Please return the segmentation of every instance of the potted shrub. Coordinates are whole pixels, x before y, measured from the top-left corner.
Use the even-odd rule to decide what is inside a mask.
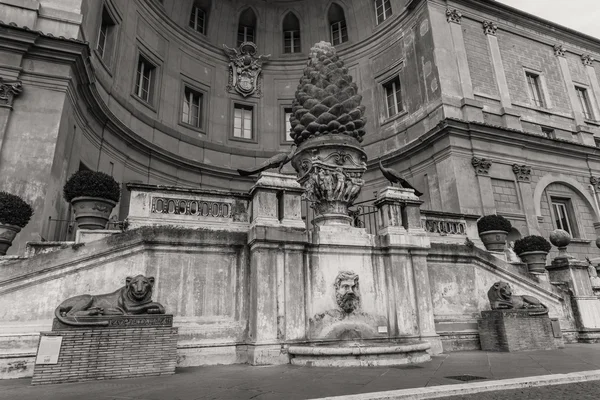
[[[0,255],[5,255],[9,247],[11,246],[14,239],[21,229],[26,226],[33,214],[33,210],[31,206],[18,196],[5,192],[0,192]]]
[[[511,223],[504,217],[497,215],[488,215],[482,217],[477,221],[477,225],[480,237],[487,250],[491,251],[502,252],[505,246],[507,236],[512,227]]]
[[[112,210],[120,198],[120,185],[109,175],[101,172],[89,171],[78,171],[68,179],[63,189],[63,194],[65,199],[72,204],[75,215],[75,219],[80,229],[105,229],[107,223]]]
[[[530,273],[540,274],[545,272],[546,260],[547,255],[551,248],[550,242],[543,237],[534,235],[527,236],[516,241],[514,245],[514,251],[527,265]]]

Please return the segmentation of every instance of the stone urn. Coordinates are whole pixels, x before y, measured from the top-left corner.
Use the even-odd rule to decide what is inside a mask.
[[[532,251],[519,254],[519,256],[523,262],[527,264],[528,269],[530,273],[537,274],[541,274],[545,273],[546,260],[548,252],[540,251]]]
[[[501,230],[491,230],[479,234],[480,238],[488,251],[503,252],[506,244],[506,240],[508,232]]]
[[[20,226],[5,224],[0,224],[0,256],[5,256],[7,251],[11,246],[13,241],[16,236],[21,230]]]
[[[311,48],[309,60],[299,84],[292,107],[291,126],[291,136],[298,147],[290,162],[298,174],[298,181],[305,190],[303,197],[309,201],[315,212],[314,225],[351,225],[352,220],[348,209],[358,196],[364,183],[362,177],[366,169],[367,156],[360,144],[365,134],[366,119],[363,115],[365,107],[360,104],[362,99],[343,61],[337,56],[335,48],[326,42],[320,42]]]
[[[90,197],[82,196],[71,199],[71,203],[74,211],[76,224],[77,223],[79,229],[91,229],[95,230],[100,229],[105,229],[112,211],[117,202],[97,197]]]

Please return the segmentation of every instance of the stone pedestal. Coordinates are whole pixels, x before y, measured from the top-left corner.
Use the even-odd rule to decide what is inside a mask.
[[[546,315],[536,316],[528,314],[535,310],[492,310],[481,312],[482,318],[478,321],[479,333],[482,351],[500,351],[507,352],[533,350],[552,350],[558,347],[556,341],[560,339],[560,329],[557,325],[553,330],[553,324],[550,318]]]
[[[600,301],[594,293],[588,270],[589,266],[587,262],[567,257],[557,257],[552,261],[551,265],[546,267],[551,282],[563,282],[567,284],[571,293],[571,301],[577,326],[579,333],[579,341],[590,342],[600,342]]]
[[[56,364],[42,364],[49,361],[40,356],[40,348],[38,348],[38,357],[33,374],[32,385],[85,381],[89,380],[110,379],[174,374],[177,358],[177,328],[172,327],[173,315],[144,315],[142,316],[115,316],[109,318],[109,325],[105,327],[76,327],[64,325],[58,321],[54,321],[52,332],[41,332],[40,344],[43,337],[62,338]]]
[[[303,338],[305,333],[304,311],[303,258],[307,237],[305,224],[301,217],[301,202],[302,188],[293,176],[263,172],[251,190],[252,202],[252,214],[248,240],[250,247],[250,307],[248,355],[248,362],[253,365],[284,364],[289,362],[289,357],[282,349],[281,343],[285,340],[293,340]],[[298,285],[286,285],[285,282],[296,282]]]

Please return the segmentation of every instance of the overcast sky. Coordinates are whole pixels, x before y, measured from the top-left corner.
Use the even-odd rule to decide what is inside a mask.
[[[600,39],[600,0],[496,0],[510,6],[570,28],[595,37]]]

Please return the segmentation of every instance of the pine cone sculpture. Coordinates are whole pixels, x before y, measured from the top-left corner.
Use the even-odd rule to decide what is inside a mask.
[[[351,136],[361,142],[365,133],[366,118],[362,116],[366,107],[361,105],[362,96],[357,94],[358,89],[343,62],[337,55],[334,47],[329,42],[319,42],[311,49],[308,63],[297,89],[290,119],[291,125],[291,136],[298,145],[312,137],[329,134],[343,134]]]

